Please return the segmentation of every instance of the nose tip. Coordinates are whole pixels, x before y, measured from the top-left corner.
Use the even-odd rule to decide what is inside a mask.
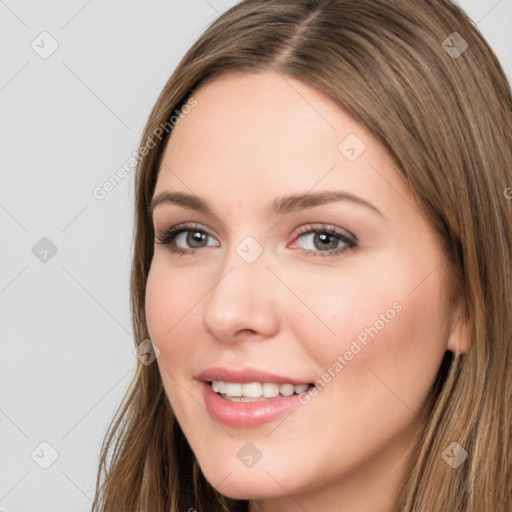
[[[272,276],[265,264],[256,265],[240,260],[232,265],[215,284],[206,298],[204,313],[204,328],[218,340],[226,342],[233,342],[251,336],[272,337],[279,327],[277,304],[273,296],[270,280]]]

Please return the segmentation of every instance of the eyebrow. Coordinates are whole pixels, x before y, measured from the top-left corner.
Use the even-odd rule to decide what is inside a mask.
[[[351,202],[351,203],[364,206],[385,219],[385,217],[380,210],[370,203],[355,195],[344,191],[321,191],[321,192],[297,194],[286,196],[279,196],[272,202],[268,211],[269,215],[280,215],[341,201]],[[195,195],[182,192],[169,192],[165,191],[152,198],[148,209],[151,216],[158,206],[164,204],[175,204],[184,208],[200,212],[214,216],[215,214],[206,201]]]

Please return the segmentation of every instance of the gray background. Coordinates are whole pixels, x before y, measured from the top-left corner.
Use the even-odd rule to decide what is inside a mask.
[[[235,0],[140,1],[100,0],[44,1],[0,0],[0,106],[0,233],[0,509],[5,512],[63,512],[91,510],[101,440],[129,384],[137,362],[133,354],[128,294],[133,212],[133,171],[101,201],[92,193],[133,155],[153,102],[185,51],[212,20],[233,4]],[[472,16],[504,65],[510,81],[512,74],[512,0],[469,0],[457,2]],[[47,57],[54,44],[59,47]]]

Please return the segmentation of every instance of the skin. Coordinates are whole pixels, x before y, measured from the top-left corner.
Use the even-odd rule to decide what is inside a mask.
[[[193,252],[183,255],[172,254],[168,245],[156,244],[146,290],[146,314],[151,339],[161,351],[157,362],[168,399],[207,480],[225,496],[251,500],[251,510],[260,512],[293,511],[382,512],[390,509],[413,442],[425,423],[425,404],[445,351],[467,351],[459,307],[448,302],[446,290],[451,271],[439,239],[381,144],[364,128],[319,91],[295,79],[270,72],[225,74],[194,93],[198,105],[175,126],[163,158],[154,196],[166,191],[192,193],[207,201],[215,215],[209,215],[169,203],[157,206],[152,214],[156,236],[181,223],[194,222],[213,232],[198,249],[183,234],[174,243]],[[402,307],[362,348],[309,403],[278,420],[256,428],[236,428],[218,424],[207,412],[195,375],[212,366],[251,366],[313,383],[347,351],[358,334],[384,316],[394,303]],[[268,215],[267,206],[278,196],[322,190],[350,192],[375,206],[383,216],[363,205],[343,200],[277,216]],[[296,235],[301,225],[322,231],[322,223],[357,236],[358,246],[338,254],[320,257],[327,249],[311,234]],[[236,253],[237,244],[250,235],[260,244],[264,252],[250,264]],[[365,145],[364,151],[352,162],[337,147],[350,134],[355,134]],[[236,454],[247,442],[252,442],[263,456],[252,468],[243,466]],[[332,249],[348,247],[334,236],[326,242]]]

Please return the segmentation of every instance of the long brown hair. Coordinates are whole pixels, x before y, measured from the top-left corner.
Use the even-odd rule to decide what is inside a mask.
[[[152,111],[140,143],[141,149],[166,127],[199,88],[223,73],[266,70],[302,80],[324,93],[369,130],[387,150],[446,243],[446,255],[454,263],[457,291],[465,307],[471,348],[466,355],[448,353],[432,391],[431,411],[419,443],[412,448],[409,470],[397,493],[395,511],[418,512],[510,512],[512,508],[511,398],[512,394],[512,129],[512,95],[506,76],[496,57],[465,11],[445,0],[243,0],[215,20],[182,59],[165,86]],[[248,501],[225,498],[206,481],[174,416],[162,384],[157,365],[138,363],[137,374],[104,439],[93,507],[94,512],[179,512],[193,510],[208,512],[248,510]],[[136,175],[135,235],[131,281],[132,320],[136,345],[149,337],[145,316],[145,287],[153,253],[154,231],[148,211],[165,145],[172,130],[168,129],[139,160]],[[455,470],[442,459],[442,452],[455,441],[469,453],[468,459]]]

